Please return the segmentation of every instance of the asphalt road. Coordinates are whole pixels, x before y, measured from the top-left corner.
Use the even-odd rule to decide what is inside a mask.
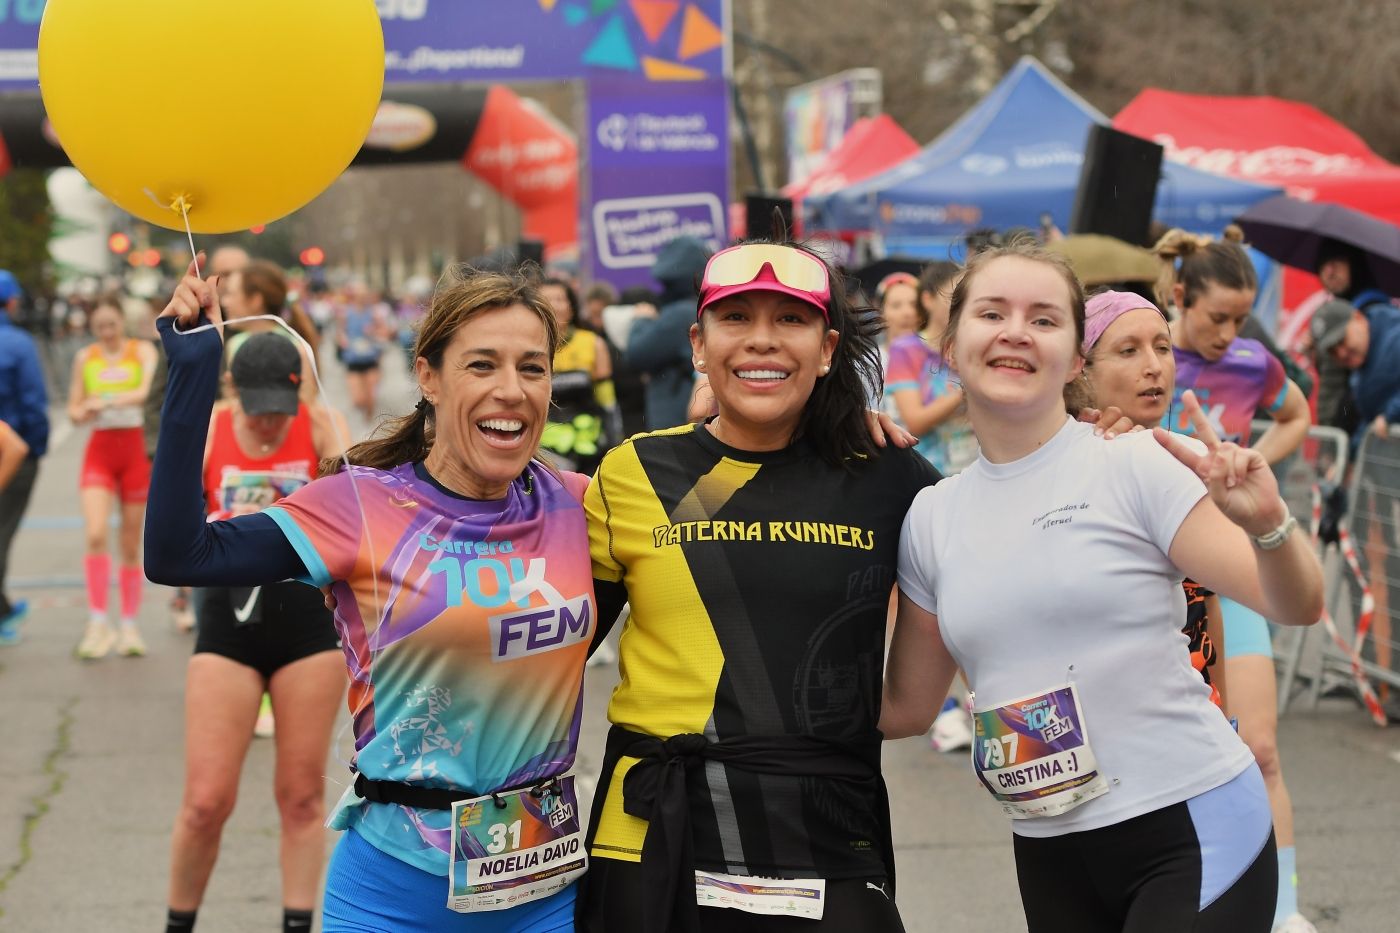
[[[192,642],[169,625],[166,589],[148,585],[141,618],[151,650],[148,658],[79,663],[70,655],[83,626],[81,547],[75,491],[85,432],[62,429],[45,465],[10,567],[14,594],[34,602],[23,644],[0,651],[0,880],[0,930],[30,933],[88,930],[123,933],[163,928],[169,835],[181,792],[184,668]],[[1400,929],[1400,730],[1378,730],[1347,700],[1327,700],[1316,712],[1299,707],[1281,723],[1280,744],[1295,805],[1302,907],[1323,932],[1382,933]],[[901,912],[911,933],[1005,933],[1024,930],[1006,822],[973,780],[965,757],[936,755],[919,739],[889,744],[884,755],[894,814]],[[256,741],[245,764],[238,807],[224,834],[221,856],[198,921],[201,933],[278,929],[277,817],[271,790],[273,742]],[[616,675],[594,667],[589,676],[578,772],[588,776],[598,769],[605,704]],[[327,763],[327,801],[335,800],[345,779],[350,737],[342,722],[336,752]],[[405,411],[410,397],[397,355],[386,368],[386,407]],[[332,397],[342,397],[340,373],[332,367],[327,380]]]

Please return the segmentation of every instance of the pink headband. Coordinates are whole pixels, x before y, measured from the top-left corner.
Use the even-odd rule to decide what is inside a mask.
[[[1108,327],[1124,314],[1130,311],[1140,309],[1153,309],[1166,321],[1166,315],[1154,303],[1140,295],[1128,292],[1108,291],[1090,297],[1086,303],[1085,314],[1085,334],[1082,346],[1082,353],[1087,357]]]

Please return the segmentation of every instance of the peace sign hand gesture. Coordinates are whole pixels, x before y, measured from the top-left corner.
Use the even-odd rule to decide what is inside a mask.
[[[1277,482],[1266,460],[1258,451],[1220,440],[1205,415],[1193,392],[1186,391],[1181,399],[1196,432],[1196,437],[1207,446],[1204,454],[1184,439],[1159,427],[1154,429],[1155,438],[1181,462],[1191,469],[1205,482],[1212,500],[1224,515],[1251,536],[1265,535],[1281,526],[1287,519],[1287,507],[1280,497]]]

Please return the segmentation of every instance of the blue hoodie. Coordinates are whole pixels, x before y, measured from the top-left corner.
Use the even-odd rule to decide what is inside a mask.
[[[1400,309],[1392,305],[1387,296],[1377,291],[1369,291],[1356,296],[1353,302],[1370,323],[1369,345],[1365,361],[1350,375],[1351,387],[1361,421],[1357,431],[1358,442],[1378,415],[1383,415],[1390,424],[1400,424]]]

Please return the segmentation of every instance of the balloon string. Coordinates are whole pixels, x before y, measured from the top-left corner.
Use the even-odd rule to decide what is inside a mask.
[[[360,493],[354,469],[348,458],[350,440],[335,418],[327,418],[341,448],[340,460],[344,463],[352,492],[361,517],[361,523],[367,544],[370,566],[376,570],[370,574],[372,586],[376,627],[370,638],[369,690],[362,691],[362,698],[349,719],[338,732],[335,747],[335,755],[340,762],[353,770],[354,761],[344,758],[340,751],[340,740],[353,726],[362,711],[374,701],[373,681],[374,659],[382,649],[379,637],[384,623],[378,581],[377,562],[370,523]],[[185,331],[179,330],[178,319],[173,325],[174,332],[183,337],[207,330],[215,330],[259,320],[271,321],[285,330],[294,343],[304,350],[317,390],[318,398],[329,411],[326,392],[320,377],[314,350],[306,339],[278,315],[265,314],[203,325]],[[188,216],[188,202],[181,196],[173,206],[180,209],[196,270],[196,276],[202,278]]]

